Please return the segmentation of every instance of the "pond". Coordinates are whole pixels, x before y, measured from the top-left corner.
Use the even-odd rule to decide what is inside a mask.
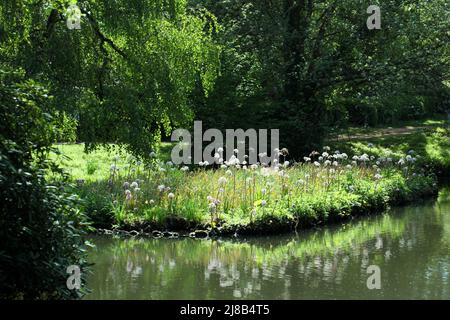
[[[391,210],[388,214],[363,218],[344,224],[282,236],[233,240],[157,239],[123,239],[107,237],[95,237],[91,240],[97,245],[90,253],[90,261],[95,263],[87,285],[93,290],[84,299],[317,299],[450,299],[450,187],[443,187],[437,200]],[[368,289],[367,280],[371,275],[367,268],[373,265],[379,267],[380,289]]]

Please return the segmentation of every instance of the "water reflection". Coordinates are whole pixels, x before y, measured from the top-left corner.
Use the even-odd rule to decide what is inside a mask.
[[[310,231],[295,235],[250,239],[246,241],[194,240],[119,239],[103,238],[93,239],[97,246],[90,254],[90,260],[96,263],[88,284],[93,290],[88,299],[278,299],[329,298],[450,298],[449,274],[450,270],[450,193],[448,188],[442,190],[438,201],[395,210],[388,215],[366,218],[344,225],[336,226],[317,231]],[[370,265],[378,265],[381,269],[381,290],[368,290],[366,284],[368,276],[366,268]]]

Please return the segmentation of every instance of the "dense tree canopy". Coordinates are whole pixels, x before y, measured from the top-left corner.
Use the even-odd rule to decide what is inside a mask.
[[[350,123],[371,125],[416,117],[442,109],[448,104],[449,90],[449,7],[447,1],[416,1],[394,0],[380,2],[381,12],[381,30],[367,30],[366,21],[369,16],[366,11],[370,3],[366,1],[298,0],[234,1],[223,0],[219,1],[194,1],[198,7],[204,6],[216,15],[223,26],[223,31],[219,37],[224,49],[222,56],[222,73],[215,90],[206,100],[196,104],[198,117],[206,120],[212,127],[275,127],[281,129],[282,142],[298,155],[317,147],[326,133],[336,126],[344,126]]]
[[[224,128],[281,128],[281,143],[291,149],[291,154],[299,157],[320,145],[324,137],[333,129],[351,124],[372,125],[419,117],[446,108],[449,98],[449,6],[446,0],[427,1],[391,0],[378,3],[381,9],[381,30],[369,30],[366,25],[368,5],[375,4],[360,0],[158,0],[109,1],[85,0],[76,2],[67,0],[4,0],[0,6],[0,59],[10,65],[23,67],[28,76],[48,84],[58,110],[78,120],[78,139],[93,147],[96,143],[111,142],[124,144],[137,154],[146,155],[162,135],[168,135],[173,127],[188,126],[193,118],[204,121],[208,127]],[[67,25],[67,8],[75,2],[82,12],[80,30],[71,30]]]
[[[106,142],[127,143],[132,150],[141,155],[147,152],[159,138],[161,130],[169,131],[172,126],[180,126],[193,117],[187,96],[196,83],[202,87],[202,94],[210,91],[218,70],[218,48],[211,38],[216,19],[204,10],[187,11],[185,0],[155,1],[151,0],[119,1],[43,1],[29,0],[25,1],[7,0],[0,5],[1,19],[1,41],[0,58],[12,65],[24,67],[28,76],[49,84],[51,92],[59,109],[67,112],[79,120],[79,139],[88,142]],[[68,28],[67,21],[69,17],[66,8],[76,3],[81,12],[80,30]]]

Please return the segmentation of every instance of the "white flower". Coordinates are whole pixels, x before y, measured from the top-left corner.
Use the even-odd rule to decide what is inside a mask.
[[[174,164],[170,161],[169,161],[165,163],[167,164],[166,165],[170,167]]]
[[[303,158],[305,162],[310,162],[311,160],[311,158],[307,157],[305,157]]]
[[[289,161],[285,161],[284,164],[285,167],[288,167],[290,163]]]
[[[221,153],[225,150],[221,147],[219,147],[217,150],[217,152]]]
[[[222,164],[220,168],[223,169],[227,169],[227,165]]]
[[[137,187],[133,190],[137,193],[141,190],[141,189]]]
[[[338,166],[338,162],[337,161],[333,161],[332,165],[333,163],[333,166]]]
[[[163,185],[159,185],[157,188],[159,192],[163,192],[165,188],[165,186]]]
[[[155,202],[152,198],[149,202],[150,204],[154,204]]]
[[[222,176],[222,178],[221,176],[218,180],[219,185],[223,185],[227,183],[227,179],[226,178]]]
[[[231,176],[232,175],[232,171],[231,170],[227,170],[226,173],[227,175]]]
[[[382,177],[382,175],[378,174],[377,174],[374,176],[376,180],[380,180]]]
[[[209,165],[209,162],[208,161],[204,161],[203,164],[205,167]]]
[[[130,186],[129,182],[124,182],[123,187],[124,189],[128,189]]]
[[[239,151],[238,149],[234,149],[233,151],[236,155],[237,153],[238,155]]]
[[[332,149],[328,146],[324,146],[323,149],[325,151],[329,151]]]
[[[172,193],[169,193],[168,196],[169,199],[172,199],[176,196]]]
[[[261,203],[262,206],[264,206],[268,203],[264,200],[262,200]]]
[[[265,195],[267,191],[264,187],[262,190],[261,188],[261,192],[264,196]]]
[[[204,162],[201,161],[197,164],[201,167],[204,165]]]
[[[251,167],[252,170],[256,170],[258,167],[258,165],[256,164],[252,164]]]
[[[221,157],[219,153],[215,153],[214,156],[215,160],[218,161]]]
[[[314,164],[316,167],[320,167],[320,163],[316,161],[315,160]]]
[[[139,187],[138,186],[138,184],[135,180],[130,186],[132,189]]]
[[[187,166],[183,166],[180,170],[184,172],[185,172],[189,171],[189,167]]]

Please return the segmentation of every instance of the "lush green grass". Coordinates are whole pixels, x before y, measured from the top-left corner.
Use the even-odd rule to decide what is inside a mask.
[[[432,166],[438,175],[447,176],[450,174],[450,131],[448,127],[438,127],[433,129],[423,130],[405,135],[393,135],[382,137],[380,136],[362,139],[337,142],[336,147],[343,151],[351,153],[366,153],[377,157],[384,156],[405,157],[409,150],[413,150],[424,157],[424,162]]]
[[[222,169],[196,168],[193,172],[155,159],[145,165],[126,154],[119,155],[102,151],[87,155],[82,153],[82,146],[65,146],[59,148],[72,160],[63,160],[62,164],[69,167],[74,179],[85,179],[78,182],[77,191],[84,201],[85,209],[98,226],[111,227],[153,229],[157,228],[186,229],[201,227],[219,228],[223,233],[239,232],[244,233],[265,233],[285,231],[344,219],[352,216],[384,210],[390,204],[396,204],[435,193],[436,185],[432,176],[427,176],[421,167],[421,159],[414,154],[399,165],[396,156],[376,158],[361,154],[355,160],[343,153],[324,152],[303,163],[279,165],[275,168],[251,167],[231,165]],[[89,164],[95,160],[96,170],[90,171]]]
[[[57,159],[77,183],[76,191],[84,201],[84,208],[98,226],[108,227],[157,229],[192,229],[198,227],[220,228],[222,232],[265,233],[305,227],[343,219],[352,216],[383,210],[390,204],[397,204],[432,194],[436,191],[435,180],[429,173],[436,169],[448,173],[450,166],[450,141],[448,128],[435,128],[404,135],[379,136],[360,140],[341,141],[334,145],[340,151],[317,154],[309,162],[286,165],[282,164],[275,168],[249,167],[230,165],[226,168],[185,168],[175,167],[167,163],[172,145],[164,143],[158,156],[145,164],[112,145],[109,150],[100,149],[89,154],[84,153],[84,145],[58,145],[61,154]],[[354,154],[359,155],[357,160],[351,159]],[[433,167],[424,171],[429,164]]]
[[[134,163],[138,160],[131,155],[114,145],[110,145],[106,148],[102,147],[90,153],[84,153],[85,145],[81,143],[79,144],[61,144],[54,146],[59,150],[60,155],[53,154],[52,157],[62,167],[67,171],[74,180],[81,179],[90,182],[101,181],[107,179],[112,164],[114,164],[123,170],[127,170],[130,164]],[[158,158],[168,162],[170,156],[170,152],[172,145],[171,143],[162,143],[160,149]]]

